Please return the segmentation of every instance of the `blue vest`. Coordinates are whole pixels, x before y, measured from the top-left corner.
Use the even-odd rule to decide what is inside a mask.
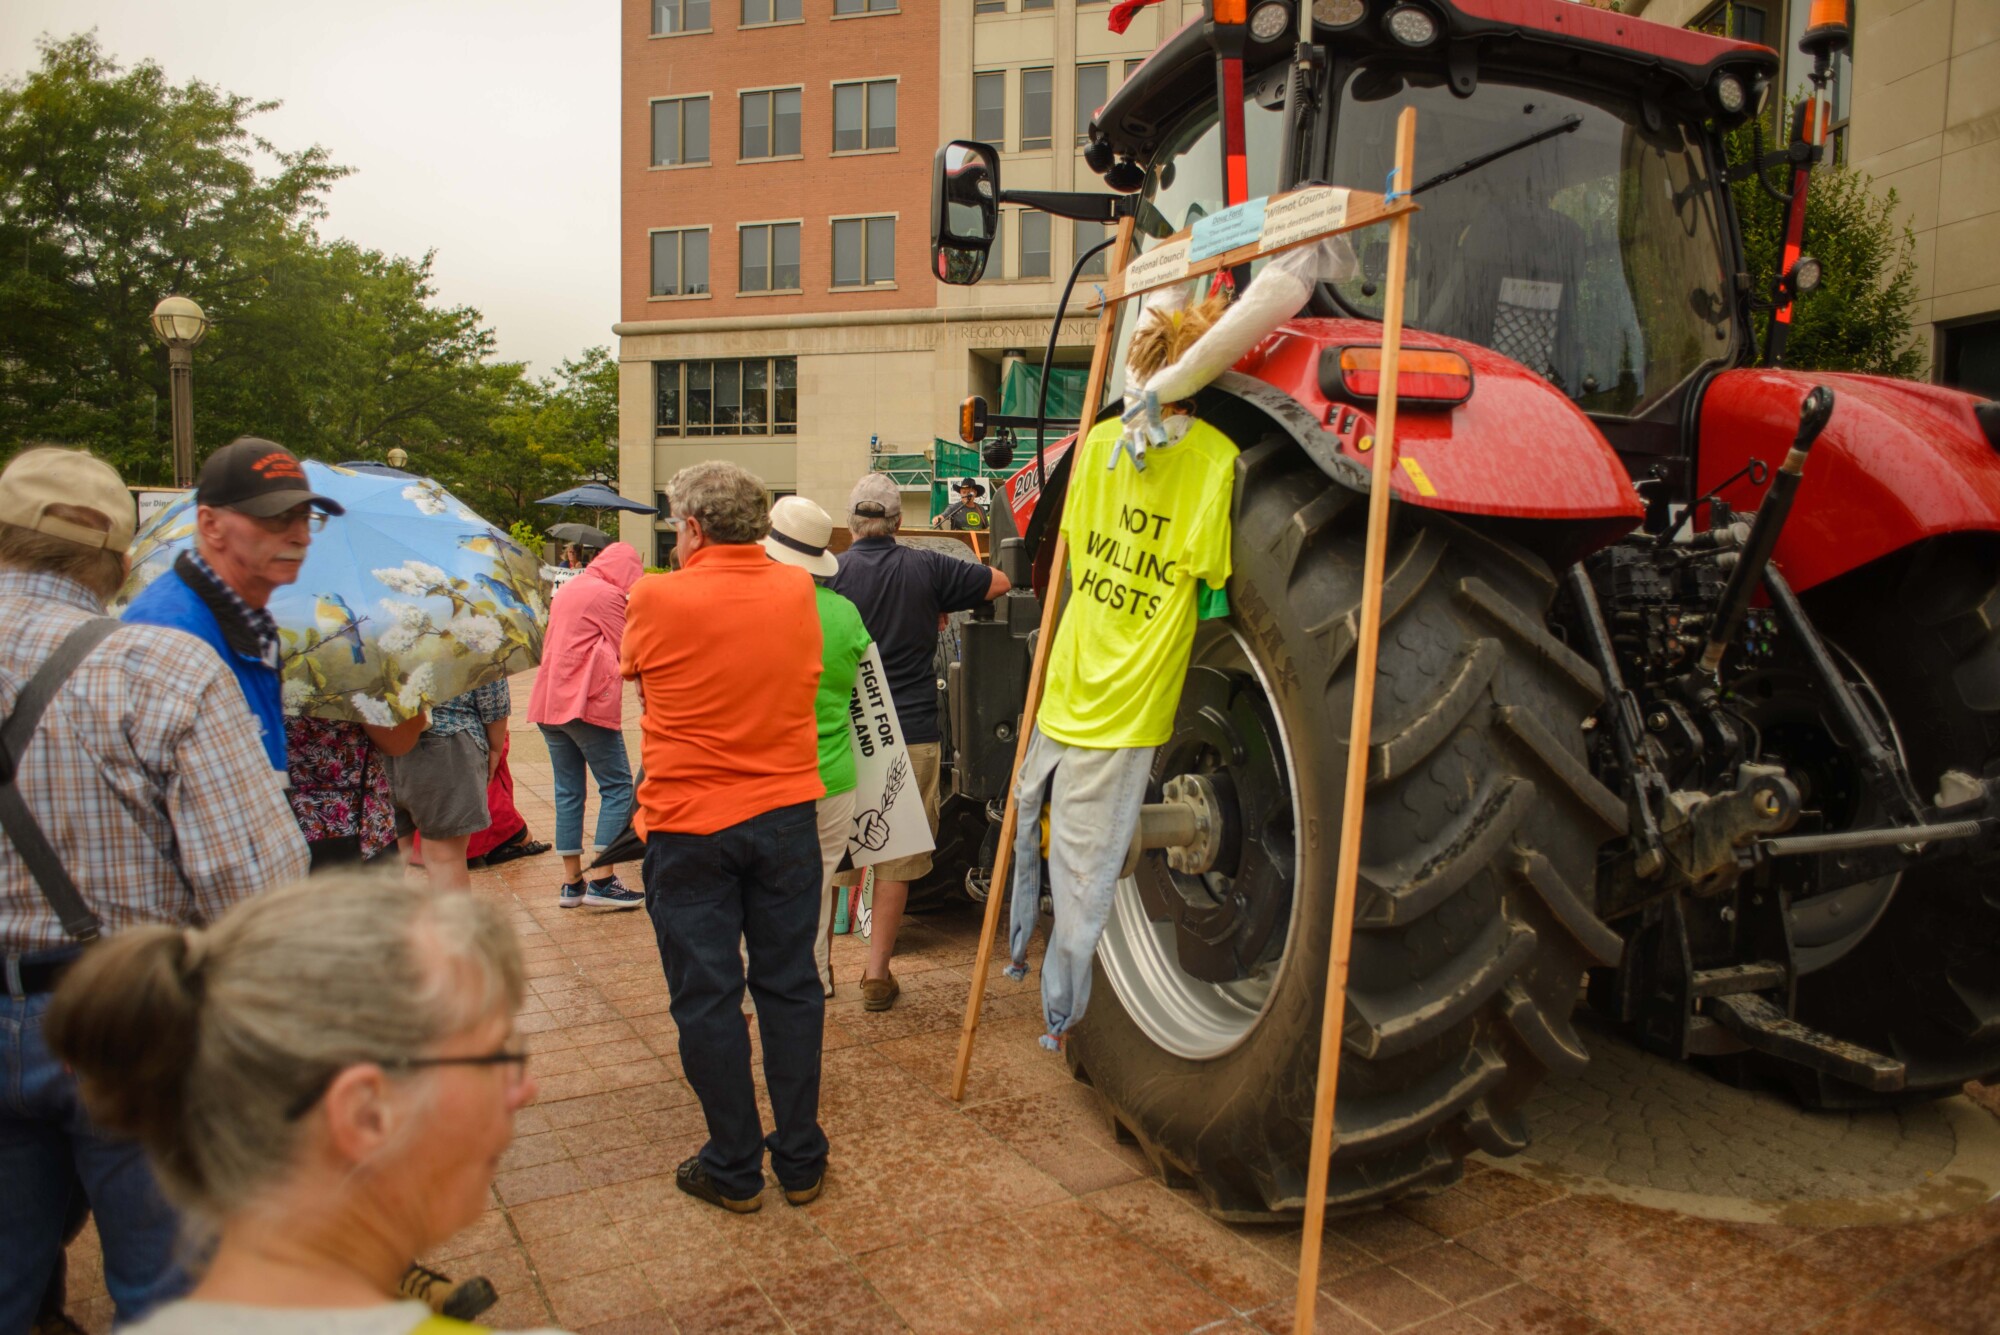
[[[122,617],[124,621],[161,626],[183,631],[207,643],[233,671],[245,703],[258,723],[268,758],[282,777],[287,771],[287,749],[279,672],[255,656],[237,653],[227,644],[217,619],[200,595],[171,569],[153,580],[127,607]]]

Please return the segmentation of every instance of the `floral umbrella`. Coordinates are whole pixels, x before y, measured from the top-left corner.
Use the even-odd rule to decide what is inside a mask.
[[[347,507],[314,537],[297,583],[277,590],[268,606],[280,629],[284,701],[287,712],[388,726],[466,691],[537,665],[548,615],[539,582],[537,558],[429,479],[375,475],[307,460],[308,486]],[[149,521],[134,540],[132,573],[113,606],[122,606],[194,544],[194,498],[190,491]]]

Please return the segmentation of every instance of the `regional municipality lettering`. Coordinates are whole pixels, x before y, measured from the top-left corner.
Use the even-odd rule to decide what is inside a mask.
[[[1161,608],[1163,595],[1148,589],[1173,587],[1175,562],[1159,555],[1164,531],[1172,522],[1170,518],[1127,505],[1120,505],[1119,532],[1107,534],[1094,530],[1086,534],[1085,556],[1094,563],[1077,582],[1077,593],[1089,595],[1114,610],[1125,611],[1152,621]]]

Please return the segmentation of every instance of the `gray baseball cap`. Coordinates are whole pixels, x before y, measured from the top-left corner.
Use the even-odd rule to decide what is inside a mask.
[[[857,482],[850,495],[849,510],[853,514],[874,518],[902,518],[901,492],[894,480],[885,474],[871,473],[864,476]]]

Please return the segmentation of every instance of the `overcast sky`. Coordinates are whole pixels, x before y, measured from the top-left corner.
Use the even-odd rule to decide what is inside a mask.
[[[478,308],[496,333],[500,357],[527,361],[536,375],[593,344],[609,344],[617,308],[618,5],[612,0],[348,0],[331,6],[272,0],[0,0],[0,71],[15,78],[37,64],[36,41],[43,33],[64,36],[94,27],[105,50],[126,67],[150,57],[178,84],[197,77],[232,92],[284,103],[252,123],[263,136],[288,151],[319,143],[354,173],[331,190],[322,234],[413,257],[433,248],[439,299]]]

